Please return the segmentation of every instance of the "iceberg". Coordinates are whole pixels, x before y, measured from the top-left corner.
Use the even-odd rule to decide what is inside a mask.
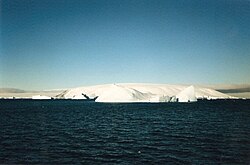
[[[109,84],[92,86],[80,87],[69,89],[59,94],[60,98],[69,99],[84,99],[82,96],[82,92],[92,98],[97,97],[96,102],[194,102],[198,99],[205,99],[203,98],[212,99],[221,99],[234,98],[230,96],[217,91],[212,89],[195,86],[180,85],[158,84],[148,84],[126,83],[122,83],[118,84]]]

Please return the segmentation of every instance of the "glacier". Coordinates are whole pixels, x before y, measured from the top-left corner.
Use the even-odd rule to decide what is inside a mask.
[[[56,96],[57,98],[66,99],[85,99],[82,96],[82,92],[90,97],[94,97],[98,96],[96,102],[194,102],[198,99],[230,99],[235,98],[217,91],[212,89],[197,86],[189,85],[180,85],[158,84],[146,84],[140,83],[142,84],[134,83],[121,83],[117,84],[110,84],[91,86],[80,87],[69,89]]]

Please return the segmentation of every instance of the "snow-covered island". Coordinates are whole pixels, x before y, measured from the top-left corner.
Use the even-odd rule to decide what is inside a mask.
[[[212,89],[206,88],[191,85],[179,85],[157,84],[146,84],[124,83],[119,84],[110,84],[91,86],[74,88],[67,90],[56,96],[56,98],[67,99],[85,99],[81,94],[85,94],[90,97],[94,97],[98,96],[96,102],[194,102],[198,99],[232,99],[237,98],[222,93]]]

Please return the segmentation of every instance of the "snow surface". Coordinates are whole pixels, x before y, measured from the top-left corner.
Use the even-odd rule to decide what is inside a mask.
[[[103,85],[100,85],[84,87],[80,87],[67,90],[60,94],[60,98],[73,99],[86,99],[82,95],[82,93],[87,94],[91,98],[98,96],[96,102],[174,102],[178,100],[180,102],[190,102],[197,101],[197,98],[217,99],[234,98],[230,96],[214,90],[213,89],[197,87],[194,86],[180,85],[156,84],[107,84]]]

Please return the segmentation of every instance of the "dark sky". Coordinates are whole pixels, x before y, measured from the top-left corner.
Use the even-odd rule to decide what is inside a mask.
[[[250,1],[236,0],[182,1],[130,0],[85,0],[1,0],[1,26],[0,87],[13,87],[27,89],[44,89],[59,88],[108,83],[128,82],[163,83],[223,83],[227,84],[234,83],[250,83]]]

